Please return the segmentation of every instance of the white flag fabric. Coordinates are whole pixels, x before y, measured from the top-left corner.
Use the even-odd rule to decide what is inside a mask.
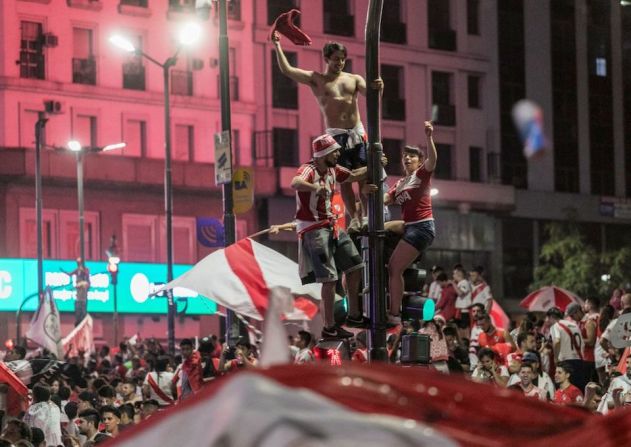
[[[263,334],[263,343],[260,360],[261,367],[268,367],[280,364],[285,364],[290,362],[290,353],[288,343],[287,333],[282,322],[282,315],[292,311],[293,307],[293,297],[289,289],[282,287],[275,287],[270,290],[269,306],[265,318]]]
[[[79,325],[74,328],[62,341],[64,352],[69,354],[70,357],[78,356],[80,352],[89,353],[94,352],[95,348],[93,338],[93,318],[88,314]]]
[[[190,289],[235,312],[261,321],[268,307],[270,289],[279,286],[287,288],[295,300],[292,311],[284,314],[287,319],[296,320],[310,319],[317,311],[317,306],[308,299],[320,300],[321,284],[302,285],[298,270],[298,264],[276,251],[248,238],[245,238],[225,248],[212,253],[204,258],[184,274],[165,285],[155,293],[178,287]]]
[[[31,321],[31,325],[26,334],[26,337],[35,343],[48,350],[59,358],[63,358],[64,353],[62,349],[61,338],[60,320],[59,313],[52,295],[50,288],[47,288],[40,300],[38,308]]]

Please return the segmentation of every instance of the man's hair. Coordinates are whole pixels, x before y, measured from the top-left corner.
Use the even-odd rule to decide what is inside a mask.
[[[193,342],[191,339],[187,338],[180,340],[180,347],[188,346],[193,347]]]
[[[119,409],[114,406],[110,405],[105,405],[100,408],[100,415],[102,418],[105,413],[111,413],[117,417],[119,420],[121,416]]]
[[[166,371],[170,361],[170,358],[167,356],[158,356],[155,362],[154,367],[156,368],[154,368],[156,372],[162,372]]]
[[[343,52],[345,59],[347,56],[347,51],[346,47],[342,44],[338,42],[327,42],[323,47],[323,55],[325,59],[329,59],[334,53],[339,51]]]
[[[484,273],[484,267],[480,265],[476,266],[471,270],[481,275]]]
[[[57,394],[61,399],[62,400],[68,400],[71,394],[71,390],[69,387],[65,386],[60,386],[58,391]]]
[[[459,264],[458,264],[452,269],[455,271],[457,271],[463,274],[463,277],[466,273],[466,272],[463,266]]]
[[[446,336],[452,336],[457,337],[457,330],[455,327],[448,325],[443,328],[443,335]]]
[[[491,349],[487,347],[484,347],[479,350],[478,354],[478,358],[481,359],[484,357],[488,357],[493,360],[497,359],[496,358],[496,352]]]
[[[595,296],[591,296],[586,298],[586,301],[592,303],[593,307],[597,309],[600,309],[601,303],[600,298],[599,298]]]
[[[26,355],[26,350],[23,346],[17,345],[13,347],[12,351],[15,353],[19,356],[19,359],[24,359]]]
[[[123,380],[123,385],[128,384],[126,385],[130,385],[134,387],[134,389],[136,388],[137,384],[135,380],[131,378],[125,378],[127,379]]]
[[[154,406],[158,408],[161,407],[156,399],[149,399],[142,402],[142,406]]]
[[[31,427],[31,441],[34,446],[40,446],[40,445],[44,440],[45,442],[45,436],[43,430],[37,427]]]
[[[448,277],[446,273],[445,272],[441,272],[438,276],[437,274],[436,280],[440,282],[447,281],[448,281]]]
[[[312,335],[307,331],[302,330],[298,332],[298,334],[300,337],[305,343],[308,347],[311,343],[312,339]]]
[[[484,311],[485,310],[485,306],[481,303],[475,303],[470,306],[472,308],[477,307],[480,311]]]
[[[49,386],[39,383],[34,385],[32,390],[33,394],[33,399],[35,403],[42,402],[46,402],[50,400],[51,395],[51,391]]]
[[[419,147],[414,145],[405,145],[402,152],[405,153],[411,154],[420,157],[425,155],[424,151]]]
[[[32,433],[30,428],[28,424],[21,420],[16,418],[10,418],[7,420],[7,424],[14,424],[17,428],[20,434],[20,438],[31,441],[32,437]]]
[[[106,398],[112,398],[116,397],[116,393],[113,387],[109,385],[105,385],[100,388],[99,387],[98,393],[99,397]]]
[[[133,404],[129,403],[125,403],[119,407],[118,408],[121,414],[125,414],[127,415],[129,419],[133,420],[135,413],[135,409]]]
[[[94,407],[96,407],[97,402],[97,398],[95,394],[91,392],[87,391],[84,391],[80,393],[79,392],[78,399],[82,401],[88,402]]]
[[[574,373],[574,369],[573,368],[569,363],[565,362],[562,361],[557,364],[557,368],[561,368],[568,374],[572,377]]]
[[[74,419],[77,415],[78,409],[78,405],[77,403],[73,401],[69,401],[64,407],[64,411],[67,416],[70,420]]]
[[[552,307],[546,312],[546,316],[555,318],[559,320],[561,320],[563,318],[563,314],[561,310],[560,309],[556,307]]]
[[[534,337],[534,335],[528,332],[520,332],[517,337],[517,345],[519,348],[522,344],[524,342],[527,340],[528,336],[533,335]]]
[[[526,367],[529,368],[534,372],[534,368],[532,362],[528,361],[522,361],[522,362],[519,369],[521,369],[520,370]]]
[[[94,426],[94,427],[98,429],[98,427],[101,417],[98,411],[94,409],[86,409],[82,411],[81,411],[78,416],[83,419],[84,419]]]

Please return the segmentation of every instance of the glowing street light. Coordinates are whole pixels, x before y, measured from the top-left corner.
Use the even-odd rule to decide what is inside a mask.
[[[438,195],[439,191],[437,188],[431,188],[430,191],[430,196],[433,196],[431,197]]]

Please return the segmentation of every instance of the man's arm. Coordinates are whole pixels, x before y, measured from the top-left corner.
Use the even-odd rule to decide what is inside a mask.
[[[435,145],[433,139],[433,125],[431,121],[425,121],[425,132],[427,139],[427,159],[425,163],[425,169],[431,172],[435,170],[437,159],[437,153]]]
[[[367,88],[366,81],[362,76],[358,75],[354,75],[357,81],[357,88],[360,94],[366,97]],[[371,87],[376,90],[379,90],[381,94],[383,93],[384,83],[380,77],[371,82]]]
[[[366,178],[367,174],[367,167],[365,166],[357,169],[353,170],[350,174],[342,183],[351,183],[360,181]]]
[[[291,184],[291,188],[297,191],[310,192],[314,192],[318,195],[324,195],[328,192],[324,186],[314,184],[305,180],[300,176],[295,176],[292,180]]]
[[[313,71],[307,71],[291,66],[284,53],[280,44],[280,35],[277,31],[272,34],[272,41],[276,51],[277,62],[282,73],[291,79],[297,82],[309,85],[313,85]]]

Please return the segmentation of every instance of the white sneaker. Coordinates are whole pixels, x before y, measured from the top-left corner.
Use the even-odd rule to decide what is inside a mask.
[[[358,218],[352,218],[348,226],[347,227],[347,232],[350,233],[357,233],[359,232],[361,228],[361,224]]]

